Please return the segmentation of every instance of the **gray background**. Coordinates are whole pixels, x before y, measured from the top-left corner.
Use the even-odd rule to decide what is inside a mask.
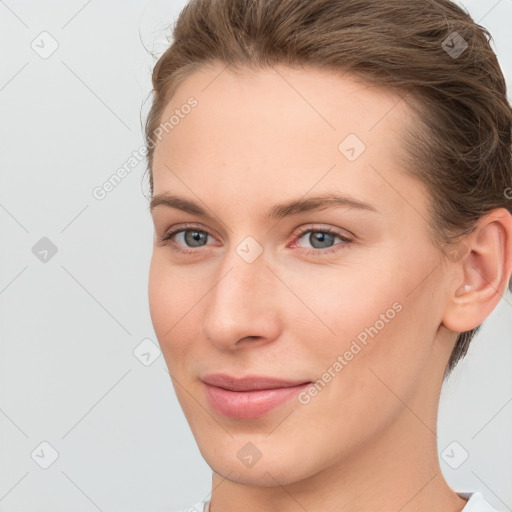
[[[43,2],[0,0],[1,104],[0,201],[1,242],[0,291],[1,324],[0,367],[0,511],[167,511],[188,506],[209,495],[212,471],[202,459],[175,396],[165,364],[154,345],[142,345],[141,352],[150,352],[139,360],[132,351],[145,339],[156,342],[148,310],[147,283],[152,240],[152,224],[147,208],[148,187],[143,160],[101,202],[91,195],[143,145],[141,124],[149,105],[151,58],[143,46],[159,55],[166,46],[166,32],[185,1]],[[512,298],[507,294],[485,325],[446,387],[441,401],[438,439],[443,473],[455,491],[478,490],[499,510],[512,510],[512,381],[510,367],[512,352]],[[489,28],[510,87],[512,75],[512,0],[488,1],[465,2],[474,19]],[[33,252],[33,246],[48,250],[46,236],[58,250],[54,256],[50,249],[43,263]],[[50,50],[55,40],[59,47],[45,59],[39,55]],[[40,467],[52,463],[53,449],[59,456],[46,470]]]

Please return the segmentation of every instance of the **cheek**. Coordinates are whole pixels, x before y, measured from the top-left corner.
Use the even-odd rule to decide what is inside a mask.
[[[155,251],[152,257],[149,275],[148,294],[150,314],[154,330],[166,360],[168,353],[174,355],[183,351],[190,343],[190,337],[183,332],[187,325],[188,316],[193,313],[193,308],[203,294],[199,286],[191,286],[190,279],[183,275],[188,275],[171,266],[166,260],[165,256]]]
[[[389,326],[396,321],[402,308],[403,296],[396,278],[390,279],[389,275],[394,273],[392,269],[385,272],[362,263],[358,266],[331,268],[313,268],[299,277],[289,277],[290,286],[303,303],[302,315],[310,319],[310,329],[315,329],[323,341],[313,346],[318,353],[331,350],[342,351],[348,349],[352,340],[358,338],[363,342],[370,337],[369,330],[374,334],[374,325],[379,332],[389,330]],[[292,322],[293,318],[287,317],[286,322]]]
[[[421,322],[417,322],[417,315],[427,307],[416,295],[410,294],[409,278],[389,269],[394,279],[383,273],[380,277],[364,275],[348,277],[342,271],[336,281],[316,277],[314,287],[303,286],[300,291],[304,301],[335,334],[331,333],[317,318],[308,326],[303,326],[295,335],[303,344],[302,358],[308,361],[315,372],[317,380],[311,395],[304,397],[304,414],[309,418],[315,417],[314,428],[321,432],[324,428],[342,446],[349,446],[364,441],[389,424],[402,412],[403,405],[397,396],[406,401],[414,394],[421,380],[428,354],[429,343]],[[323,334],[314,338],[314,332]]]
[[[376,375],[381,375],[391,384],[401,389],[419,377],[423,366],[426,362],[435,332],[435,318],[428,314],[432,298],[426,287],[419,287],[412,293],[423,275],[423,269],[429,267],[417,259],[417,267],[398,261],[394,264],[361,265],[361,271],[342,268],[310,273],[307,279],[296,279],[293,289],[314,314],[307,311],[303,313],[312,320],[306,325],[302,324],[296,336],[304,341],[305,355],[320,376],[328,372],[337,375],[343,375],[333,387],[343,389],[343,394],[370,389],[379,384]],[[408,272],[401,271],[400,267],[408,268]]]

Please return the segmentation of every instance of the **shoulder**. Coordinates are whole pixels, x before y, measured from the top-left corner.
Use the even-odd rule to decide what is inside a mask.
[[[206,512],[207,510],[206,504],[207,505],[208,504],[208,500],[204,501],[201,501],[196,503],[196,504],[189,507],[175,512]]]
[[[500,512],[500,511],[491,506],[484,498],[480,492],[456,492],[461,497],[467,500],[467,503],[461,512]],[[206,512],[208,501],[201,501],[183,510],[177,511],[178,512]]]
[[[500,511],[491,506],[484,498],[480,492],[457,492],[458,495],[464,499],[468,500],[466,505],[461,512],[500,512]]]

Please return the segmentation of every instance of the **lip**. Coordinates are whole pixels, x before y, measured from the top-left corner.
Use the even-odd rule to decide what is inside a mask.
[[[272,377],[252,375],[239,378],[224,374],[219,373],[217,374],[209,374],[202,377],[201,380],[207,384],[229,390],[234,391],[248,391],[291,387],[311,382],[304,379],[300,380],[288,380],[273,378]]]
[[[224,416],[241,419],[253,419],[263,416],[292,398],[310,385],[312,381],[296,380],[285,380],[262,376],[249,376],[241,378],[237,378],[224,374],[211,374],[201,378],[204,385],[207,397],[213,409]]]

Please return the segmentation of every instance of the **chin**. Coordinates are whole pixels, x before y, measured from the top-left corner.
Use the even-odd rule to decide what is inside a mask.
[[[197,443],[204,459],[213,471],[230,481],[245,485],[267,487],[273,487],[279,485],[288,485],[311,476],[307,469],[309,465],[305,463],[306,456],[302,461],[297,460],[297,450],[293,449],[291,445],[286,446],[288,453],[279,450],[270,439],[254,436],[238,436],[235,433],[234,437],[227,436],[225,443],[205,439],[204,443]]]
[[[289,467],[278,464],[265,463],[262,458],[257,464],[252,467],[245,467],[237,460],[217,460],[211,461],[205,459],[212,470],[226,479],[232,482],[244,485],[258,487],[273,487],[281,485],[288,485],[294,483],[307,477],[307,475],[297,475],[290,470],[294,464],[290,464]]]

